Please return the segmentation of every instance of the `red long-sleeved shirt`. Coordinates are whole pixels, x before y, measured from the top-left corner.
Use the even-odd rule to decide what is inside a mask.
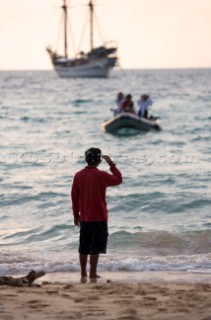
[[[122,177],[121,173],[113,162],[110,162],[110,169],[112,174],[102,171],[95,167],[88,166],[76,173],[73,181],[71,193],[72,201],[73,214],[75,218],[80,218],[81,221],[85,221],[89,222],[94,221],[107,221],[108,217],[108,212],[106,202],[106,188],[110,186],[114,186],[118,185],[122,183]]]

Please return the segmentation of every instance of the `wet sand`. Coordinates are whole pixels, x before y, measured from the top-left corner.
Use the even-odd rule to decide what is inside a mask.
[[[76,273],[56,273],[48,274],[36,281],[41,287],[18,287],[0,286],[0,320],[20,320],[24,319],[35,320],[53,319],[60,320],[64,319],[103,320],[112,320],[116,319],[127,320],[166,320],[190,319],[193,320],[211,320],[211,274],[150,272],[135,272],[131,273],[127,272],[107,272],[102,274],[102,278],[95,282],[80,283],[80,276]]]

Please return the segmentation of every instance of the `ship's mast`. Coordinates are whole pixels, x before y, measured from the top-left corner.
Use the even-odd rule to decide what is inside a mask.
[[[67,59],[68,55],[68,51],[67,38],[67,22],[68,18],[67,13],[67,9],[66,0],[63,0],[63,4],[62,8],[64,12],[64,54]]]
[[[90,0],[89,4],[90,12],[90,47],[92,51],[94,46],[93,43],[93,25],[94,11],[94,7],[93,2],[94,1]]]

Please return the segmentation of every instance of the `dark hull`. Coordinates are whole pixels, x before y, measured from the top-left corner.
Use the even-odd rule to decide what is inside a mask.
[[[160,130],[161,130],[161,126],[159,124],[157,120],[150,120],[142,118],[140,118],[134,114],[128,113],[125,112],[118,115],[102,123],[101,127],[103,131],[111,133],[115,133],[119,131],[120,129],[125,128],[129,128],[134,129],[139,131]]]

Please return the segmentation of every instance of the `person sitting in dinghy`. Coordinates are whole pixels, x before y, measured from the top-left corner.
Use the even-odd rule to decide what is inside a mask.
[[[148,115],[149,105],[150,107],[153,103],[153,102],[148,94],[143,94],[139,97],[141,98],[137,101],[137,103],[140,108],[138,112],[138,116],[144,118],[148,119]]]
[[[119,115],[117,114],[121,113],[121,111],[122,105],[125,99],[125,97],[123,93],[121,92],[120,91],[117,95],[115,102],[117,106],[117,108],[116,109],[112,109],[110,110],[114,112],[114,116]]]
[[[133,102],[131,94],[128,94],[122,104],[121,112],[127,112],[131,113],[136,114],[134,106],[134,102]]]

